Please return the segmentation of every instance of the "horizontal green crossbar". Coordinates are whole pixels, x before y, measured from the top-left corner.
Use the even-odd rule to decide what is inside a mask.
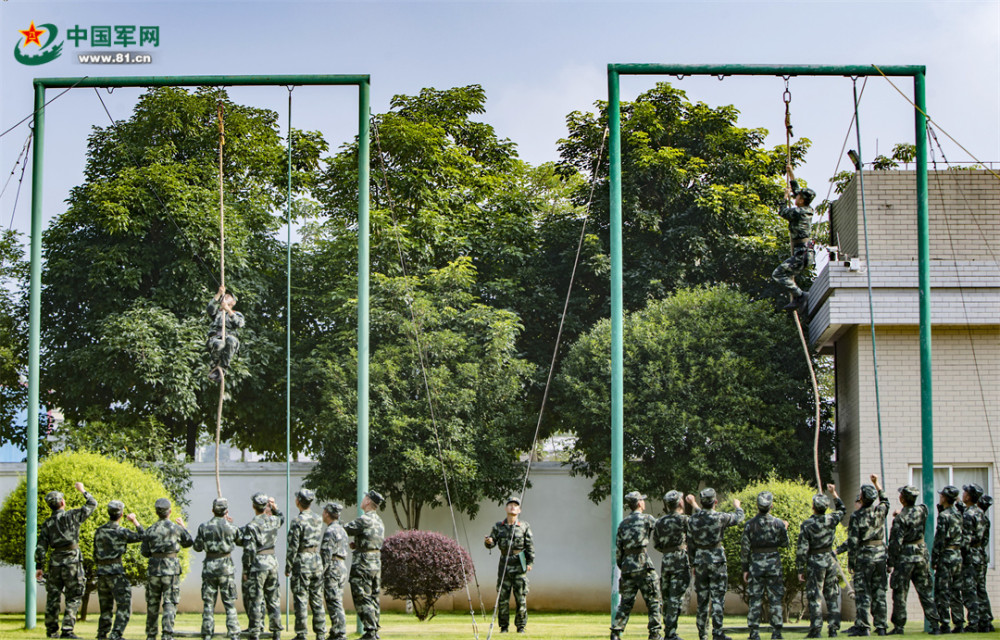
[[[614,63],[608,65],[608,71],[624,75],[745,75],[796,76],[800,75],[819,76],[877,76],[883,74],[889,76],[911,76],[926,74],[926,67],[921,65],[910,65],[902,66],[894,65],[879,67],[882,73],[873,65],[844,65],[840,66],[820,65],[742,65],[738,64],[706,65]]]
[[[358,85],[370,82],[370,76],[366,74],[354,75],[241,75],[167,76],[103,77],[65,77],[35,78],[34,85],[49,88],[78,87],[84,88],[99,87],[139,87],[162,86],[220,86],[315,85]]]

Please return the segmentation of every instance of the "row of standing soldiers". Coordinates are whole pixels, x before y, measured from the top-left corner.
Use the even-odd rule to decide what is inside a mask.
[[[834,549],[835,533],[847,510],[832,484],[826,486],[833,498],[833,513],[828,513],[831,500],[821,493],[812,498],[812,515],[801,524],[796,550],[796,566],[799,580],[805,582],[810,624],[807,638],[821,637],[824,601],[827,608],[829,637],[837,637],[840,626],[840,567],[837,555],[846,551],[856,593],[857,616],[848,636],[870,636],[869,614],[877,635],[902,634],[907,619],[906,602],[911,581],[917,590],[931,634],[993,630],[991,609],[985,587],[989,522],[984,513],[993,503],[978,484],[965,485],[960,504],[958,488],[948,485],[940,491],[939,513],[932,554],[923,541],[928,508],[915,503],[920,493],[912,485],[899,488],[900,510],[895,512],[888,544],[885,539],[889,502],[876,474],[871,476],[872,484],[863,485],[849,522],[847,542]],[[686,497],[694,512],[689,516],[683,512],[684,495],[672,490],[663,497],[667,514],[658,519],[644,513],[646,496],[634,491],[625,495],[625,506],[633,511],[620,523],[617,534],[620,603],[611,628],[611,640],[619,640],[640,591],[649,611],[649,640],[677,640],[677,619],[693,573],[697,605],[697,627],[700,640],[708,640],[710,618],[714,640],[730,640],[723,631],[723,607],[728,581],[727,561],[722,542],[724,530],[745,520],[739,499],[731,513],[716,512],[716,490],[708,488],[700,492],[700,508],[693,494]],[[764,594],[770,606],[771,640],[782,639],[784,582],[780,550],[789,545],[787,524],[770,513],[774,497],[766,490],[757,496],[758,514],[745,524],[741,541],[742,574],[747,586],[749,639],[759,640]],[[892,631],[887,631],[886,587],[890,573],[893,594]],[[663,554],[659,578],[646,549],[650,543]]]
[[[146,640],[156,640],[160,617],[163,640],[172,640],[180,589],[180,549],[190,547],[206,554],[202,567],[203,639],[214,635],[214,609],[217,597],[225,607],[227,632],[231,640],[241,636],[236,610],[235,568],[231,555],[236,545],[243,548],[243,601],[249,620],[248,638],[257,640],[263,632],[266,617],[273,639],[279,640],[281,631],[279,582],[275,543],[285,519],[272,498],[258,492],[250,499],[256,516],[243,527],[233,526],[225,497],[212,501],[213,519],[201,524],[193,537],[180,517],[170,521],[172,505],[165,497],[154,502],[158,521],[144,529],[133,512],[125,516],[123,502],[114,499],[107,506],[109,521],[97,528],[94,538],[94,562],[101,611],[97,639],[121,640],[131,613],[131,587],[122,560],[128,544],[141,543],[140,553],[148,559],[146,591]],[[384,501],[379,492],[369,491],[360,504],[364,514],[346,525],[338,523],[343,506],[335,502],[325,504],[321,517],[310,510],[316,494],[303,488],[295,494],[299,514],[289,525],[285,574],[289,579],[294,602],[296,640],[306,640],[309,611],[317,640],[326,640],[326,609],[331,618],[330,640],[347,640],[343,598],[344,584],[349,581],[357,613],[365,628],[364,640],[378,639],[381,561],[379,554],[386,534],[377,510]],[[76,638],[74,627],[86,585],[79,539],[81,525],[95,510],[98,503],[79,481],[75,486],[87,499],[83,507],[66,511],[63,493],[52,491],[44,497],[53,514],[40,527],[35,554],[36,565],[41,567],[49,554],[48,572],[38,569],[36,578],[46,577],[46,604],[45,621],[48,638]],[[350,573],[345,565],[349,547],[353,550]],[[65,596],[66,605],[60,629],[60,601]],[[133,523],[135,530],[120,526],[123,517]]]

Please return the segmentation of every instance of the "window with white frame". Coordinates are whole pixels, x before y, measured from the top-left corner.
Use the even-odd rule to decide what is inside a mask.
[[[991,467],[987,465],[958,465],[934,466],[934,489],[936,493],[948,485],[952,485],[958,488],[960,492],[960,500],[962,487],[969,484],[976,483],[983,487],[987,494],[991,494],[992,488]],[[994,507],[985,511],[986,515],[990,522],[990,539],[987,547],[990,567],[994,566],[994,540],[993,511]],[[922,468],[918,466],[910,468],[910,484],[922,489]],[[923,503],[922,491],[917,503]]]

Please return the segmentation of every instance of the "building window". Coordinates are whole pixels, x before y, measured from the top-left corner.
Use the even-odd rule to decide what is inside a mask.
[[[976,483],[983,487],[987,494],[990,494],[992,486],[991,467],[986,465],[953,465],[949,466],[934,466],[934,490],[938,493],[944,486],[951,485],[956,486],[960,491],[964,485]],[[989,543],[987,547],[990,568],[994,567],[994,543],[995,537],[993,512],[996,506],[984,511],[990,523]],[[922,467],[910,467],[910,480],[912,485],[921,488],[922,482]],[[917,503],[923,503],[922,494]],[[959,498],[961,501],[961,492]]]

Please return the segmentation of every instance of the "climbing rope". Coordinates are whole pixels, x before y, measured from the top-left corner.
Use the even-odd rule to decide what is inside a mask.
[[[219,99],[217,106],[219,137],[218,157],[219,167],[219,205],[220,227],[220,290],[221,296],[220,303],[222,307],[221,340],[223,350],[226,346],[226,327],[229,311],[225,307],[225,239],[224,182],[223,151],[225,142],[223,108],[223,103]],[[215,452],[214,456],[215,468],[215,477],[218,497],[222,497],[220,473],[219,451],[221,444],[221,427],[225,388],[225,372],[220,366],[219,371],[220,383],[217,412],[217,422],[215,434]]]

